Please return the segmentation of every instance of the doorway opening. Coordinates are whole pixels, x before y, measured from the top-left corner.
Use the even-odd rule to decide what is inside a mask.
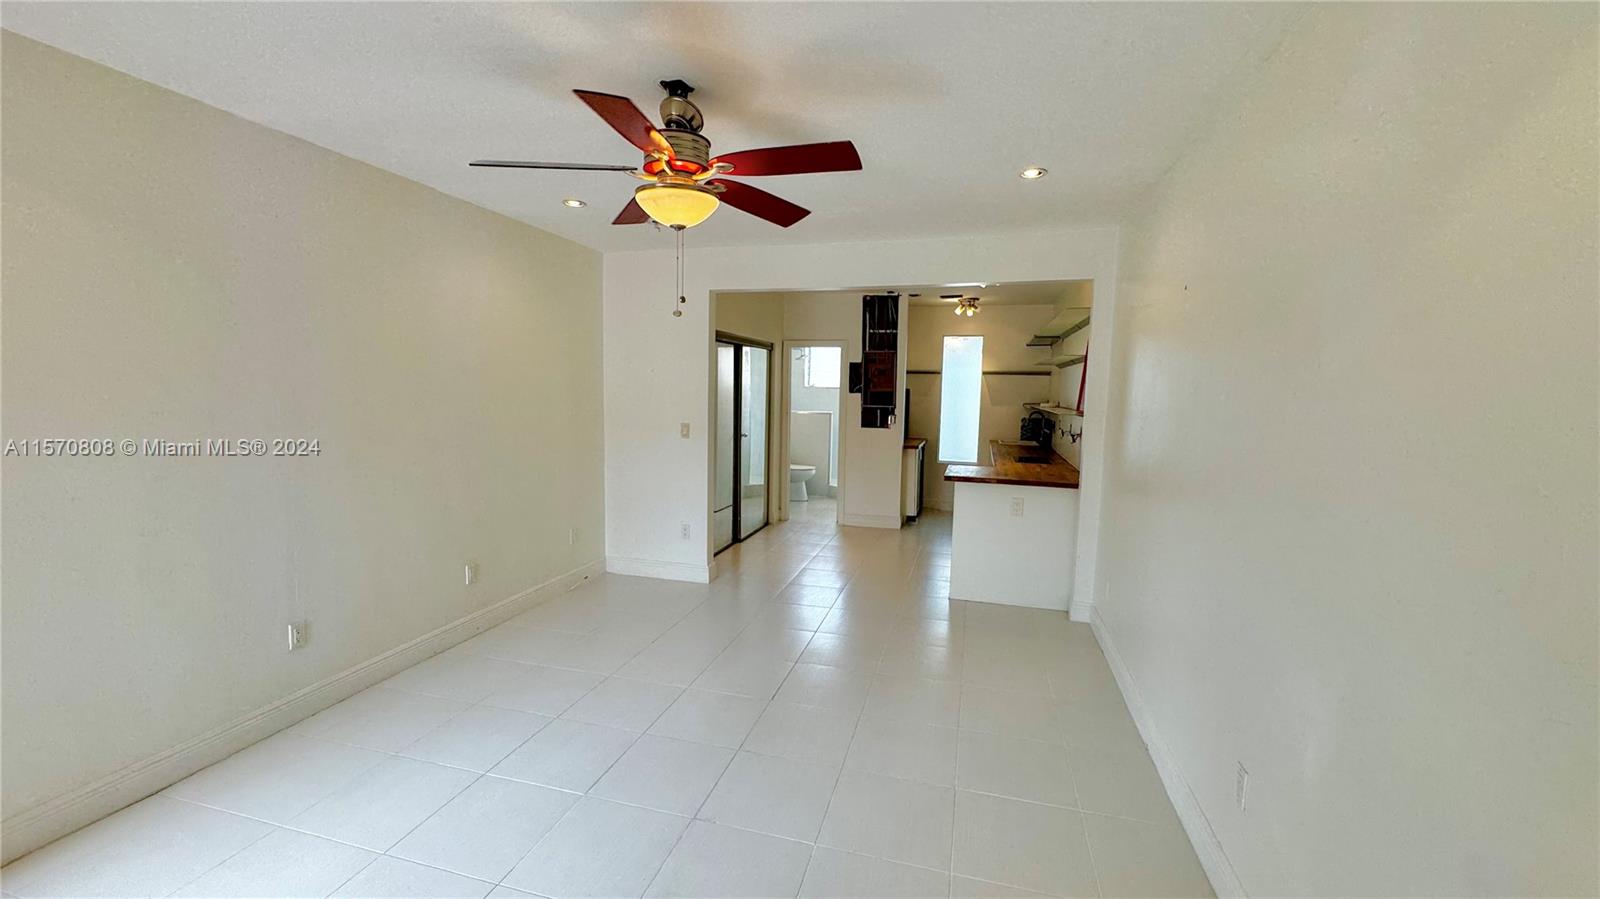
[[[717,553],[753,535],[767,524],[768,497],[772,489],[768,461],[771,345],[718,331],[716,338],[717,386],[715,412],[715,470],[716,482],[712,515],[714,548]]]
[[[846,368],[845,341],[784,341],[786,369],[784,385],[785,458],[788,469],[785,518],[838,522],[843,499],[841,436],[844,386]]]

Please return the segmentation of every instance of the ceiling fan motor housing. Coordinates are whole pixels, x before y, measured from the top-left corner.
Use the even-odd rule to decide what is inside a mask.
[[[710,142],[702,135],[696,132],[671,128],[661,128],[660,133],[672,148],[675,155],[675,161],[679,163],[693,163],[695,167],[679,166],[673,167],[693,173],[709,169],[710,149]]]
[[[661,160],[647,160],[642,170],[649,174],[658,174],[666,170],[678,174],[695,175],[710,169],[710,141],[699,132],[705,121],[700,109],[687,97],[695,88],[680,79],[659,82],[668,95],[660,103],[660,113],[663,127],[658,131],[671,147],[675,158],[670,165]]]
[[[701,111],[687,96],[695,89],[680,79],[659,82],[669,95],[662,100],[659,108],[663,124],[670,129],[681,129],[696,132],[700,130],[704,123]]]

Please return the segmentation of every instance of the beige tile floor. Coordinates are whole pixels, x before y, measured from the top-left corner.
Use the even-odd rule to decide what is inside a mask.
[[[831,502],[818,501],[721,556],[722,576],[709,586],[606,576],[443,653],[3,869],[0,886],[10,896],[666,896],[791,897],[1206,896],[1211,892],[1090,631],[1059,613],[948,600],[949,519],[934,514],[900,532],[835,527]]]

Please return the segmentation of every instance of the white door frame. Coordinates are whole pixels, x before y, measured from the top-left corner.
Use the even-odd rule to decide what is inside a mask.
[[[783,355],[780,416],[781,420],[781,452],[777,469],[785,475],[781,480],[779,520],[789,520],[790,484],[788,474],[790,462],[790,442],[789,425],[792,402],[791,394],[793,349],[815,346],[839,347],[841,351],[840,356],[838,444],[832,466],[838,481],[834,494],[836,509],[836,523],[841,523],[845,506],[846,481],[844,468],[845,446],[847,428],[842,418],[845,406],[844,394],[848,387],[848,341],[833,339],[784,339],[782,343]]]

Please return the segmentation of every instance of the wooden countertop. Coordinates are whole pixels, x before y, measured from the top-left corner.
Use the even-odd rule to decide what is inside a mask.
[[[1046,462],[1021,461],[1020,456],[1028,449],[990,440],[991,462],[990,466],[952,465],[947,467],[944,477],[947,481],[1000,484],[1075,489],[1079,488],[1079,471],[1057,453],[1051,452],[1052,461]]]
[[[903,449],[909,450],[921,448],[928,440],[922,437],[911,437],[909,436],[904,438]]]

